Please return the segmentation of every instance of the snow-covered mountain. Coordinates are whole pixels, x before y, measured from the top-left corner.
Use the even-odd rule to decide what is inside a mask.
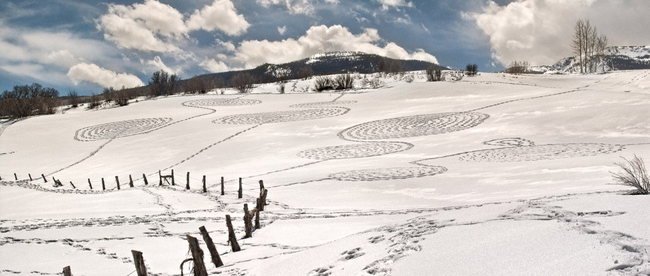
[[[308,70],[312,75],[321,75],[343,73],[372,73],[380,71],[407,71],[424,70],[432,66],[437,69],[444,70],[448,68],[430,62],[415,60],[404,60],[394,59],[373,54],[369,54],[361,52],[328,52],[314,55],[304,59],[282,64],[264,64],[252,69],[245,70],[244,72],[251,74],[261,83],[266,83],[275,82],[282,79],[295,79],[304,77],[300,71]],[[199,78],[210,80],[222,79],[227,82],[233,75],[243,71],[231,72],[216,73],[197,76]]]
[[[613,70],[649,69],[650,69],[650,46],[612,46],[606,48],[605,53],[604,66],[606,71]],[[552,73],[558,72],[563,73],[572,73],[579,72],[578,62],[577,57],[573,56],[564,58],[553,65],[549,66],[537,66],[530,69],[534,72],[545,73],[547,72]],[[602,71],[603,63],[598,64],[599,71]]]

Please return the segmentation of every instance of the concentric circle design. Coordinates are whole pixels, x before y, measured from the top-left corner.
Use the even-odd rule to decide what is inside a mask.
[[[550,160],[568,158],[594,156],[605,154],[609,154],[621,151],[625,148],[623,145],[604,144],[596,143],[576,143],[574,144],[551,144],[534,146],[502,148],[482,150],[464,153],[457,155],[460,161],[479,162],[512,162],[531,161]]]
[[[348,108],[338,107],[334,107],[330,108],[324,108],[304,110],[288,111],[270,112],[262,113],[242,114],[227,116],[213,121],[213,123],[220,124],[258,124],[277,123],[297,121],[318,119],[338,116],[346,114],[349,110]]]
[[[440,166],[422,166],[418,167],[403,167],[379,169],[354,170],[331,174],[329,177],[336,180],[343,181],[374,181],[387,180],[404,179],[417,178],[436,175],[446,172],[447,168]]]
[[[141,119],[138,119],[114,122],[91,126],[76,130],[75,139],[81,141],[91,141],[111,139],[141,134],[149,132],[159,128],[167,124],[173,120],[172,118],[145,118]]]
[[[357,101],[353,100],[350,100],[346,101],[340,101],[332,102],[334,101],[320,102],[305,103],[292,105],[289,107],[296,108],[310,108],[328,106],[337,106],[351,104],[357,103]]]
[[[300,157],[319,160],[346,159],[371,157],[378,156],[405,151],[410,149],[414,146],[408,143],[398,142],[370,142],[366,143],[355,144],[316,148],[299,152],[298,155]]]
[[[533,146],[536,144],[534,142],[526,139],[518,138],[503,138],[499,139],[496,139],[483,142],[483,144],[487,145],[496,146],[507,146],[524,147],[528,147]]]
[[[251,99],[244,99],[234,98],[232,99],[204,99],[187,101],[182,103],[185,106],[191,106],[189,107],[198,106],[241,106],[261,104],[261,100]]]
[[[433,135],[464,130],[477,126],[487,119],[490,115],[476,112],[457,112],[453,113],[442,113],[402,117],[373,121],[360,124],[349,128],[343,131],[339,135],[344,138],[355,140],[375,140],[404,138]]]

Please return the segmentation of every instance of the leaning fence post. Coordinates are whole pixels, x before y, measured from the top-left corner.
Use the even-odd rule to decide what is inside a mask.
[[[244,238],[251,238],[252,236],[252,225],[251,216],[248,209],[248,204],[244,204],[244,218],[243,216],[245,227],[245,234]]]
[[[257,203],[255,217],[255,229],[259,229],[261,228],[260,223],[260,208],[261,198],[257,198]]]
[[[238,199],[241,199],[243,195],[242,180],[241,176],[239,179]]]
[[[219,255],[214,243],[205,227],[201,226],[199,229],[203,237],[203,239],[206,244],[211,255],[211,259],[215,266],[219,267],[224,265]]]
[[[72,276],[71,270],[70,266],[67,266],[63,268],[63,275],[66,276]]]
[[[106,189],[105,186],[105,182],[103,177],[102,180],[102,188],[105,192]]]
[[[18,174],[14,173],[15,180],[18,180],[17,175]]]
[[[30,181],[33,181],[31,174],[30,173],[28,174]]]
[[[91,191],[93,189],[92,184],[90,178],[88,178],[89,189],[90,187]]]
[[[116,181],[117,185],[117,189],[120,190],[120,184],[118,176],[115,176]]]
[[[232,224],[230,215],[226,215],[226,222],[229,234],[229,240],[233,252],[237,252],[241,250],[241,249],[237,241]]]
[[[132,189],[134,186],[133,180],[131,175],[129,175],[129,182],[130,180],[129,184]]]
[[[47,183],[47,180],[45,176],[44,175],[43,173],[42,176],[41,174],[43,181],[44,179],[44,183]]]
[[[144,184],[147,185],[148,185],[148,181],[146,175],[143,173]]]
[[[187,174],[186,181],[187,179],[186,185],[186,189],[189,190],[190,188],[190,172],[187,172]]]
[[[75,189],[76,189],[76,188],[72,181],[70,181],[71,186]]]
[[[134,250],[131,250],[133,256],[137,274],[139,276],[147,276],[147,272],[143,257],[142,252]]]
[[[199,244],[197,239],[189,235],[186,235],[192,255],[194,266],[194,275],[199,276],[207,276],[207,272],[203,258],[204,253],[203,252],[200,248]]]
[[[205,193],[207,192],[206,181],[206,177],[204,174],[203,177],[202,181],[203,187],[203,192]]]
[[[224,192],[224,178],[222,175],[221,180],[221,195],[222,195],[226,194]]]

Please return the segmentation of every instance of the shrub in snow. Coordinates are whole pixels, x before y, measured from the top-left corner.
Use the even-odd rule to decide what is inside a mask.
[[[440,81],[442,80],[442,71],[436,69],[432,66],[426,70],[427,80],[431,82]]]
[[[317,77],[314,81],[314,87],[317,92],[321,92],[327,90],[332,90],[335,88],[335,84],[333,80],[328,77]]]
[[[344,74],[336,77],[335,81],[336,89],[339,90],[350,89],[354,88],[354,78],[349,74]]]
[[[284,94],[285,92],[285,87],[286,83],[283,81],[284,82],[280,82],[279,87],[278,86],[277,90],[280,94]]]
[[[408,83],[412,83],[414,80],[414,76],[412,74],[408,74],[404,76],[403,79],[404,81]]]
[[[650,179],[647,171],[644,164],[643,160],[635,155],[632,160],[628,160],[624,158],[625,162],[619,163],[614,163],[618,166],[624,171],[620,172],[612,172],[613,177],[616,182],[615,184],[633,187],[637,189],[635,192],[637,194],[649,194],[650,190]]]

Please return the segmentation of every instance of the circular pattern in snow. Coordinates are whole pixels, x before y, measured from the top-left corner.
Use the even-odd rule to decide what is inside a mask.
[[[329,175],[329,178],[341,181],[374,181],[387,180],[404,179],[417,178],[429,176],[432,176],[446,172],[447,168],[440,166],[423,166],[419,167],[403,167],[379,169],[375,169],[355,170],[342,172]]]
[[[534,146],[502,148],[482,150],[464,153],[457,155],[460,161],[481,162],[510,162],[531,161],[550,160],[566,158],[593,156],[618,152],[626,148],[622,145],[618,145],[594,143],[576,143],[574,144],[551,144]]]
[[[299,152],[298,155],[300,157],[319,160],[346,159],[378,156],[405,151],[410,149],[414,146],[410,143],[398,142],[370,142],[368,143],[336,146],[317,148],[307,150]]]
[[[118,138],[147,133],[166,125],[174,119],[171,118],[145,118],[141,119],[137,119],[114,122],[91,126],[76,130],[75,139],[79,141],[93,141]]]
[[[351,100],[347,101],[340,101],[332,102],[334,101],[320,102],[305,103],[292,105],[289,107],[298,108],[309,108],[327,106],[333,106],[351,104],[357,103],[358,102],[354,100]]]
[[[232,99],[204,99],[187,101],[182,103],[185,106],[237,106],[254,105],[262,103],[260,100],[252,99],[243,99],[236,98]]]
[[[318,119],[343,115],[347,113],[350,109],[341,107],[333,107],[331,108],[323,108],[306,110],[288,111],[268,112],[262,113],[242,114],[227,116],[213,121],[213,123],[220,124],[259,124],[276,123],[297,121]]]
[[[507,146],[524,147],[528,147],[533,146],[536,144],[534,142],[526,139],[518,138],[503,138],[499,139],[496,139],[483,142],[483,144],[487,145],[496,146]]]
[[[456,112],[452,113],[442,113],[402,117],[379,120],[363,123],[349,128],[342,131],[339,135],[344,138],[359,140],[377,140],[415,137],[439,134],[463,130],[477,126],[487,119],[490,115],[476,112]]]

